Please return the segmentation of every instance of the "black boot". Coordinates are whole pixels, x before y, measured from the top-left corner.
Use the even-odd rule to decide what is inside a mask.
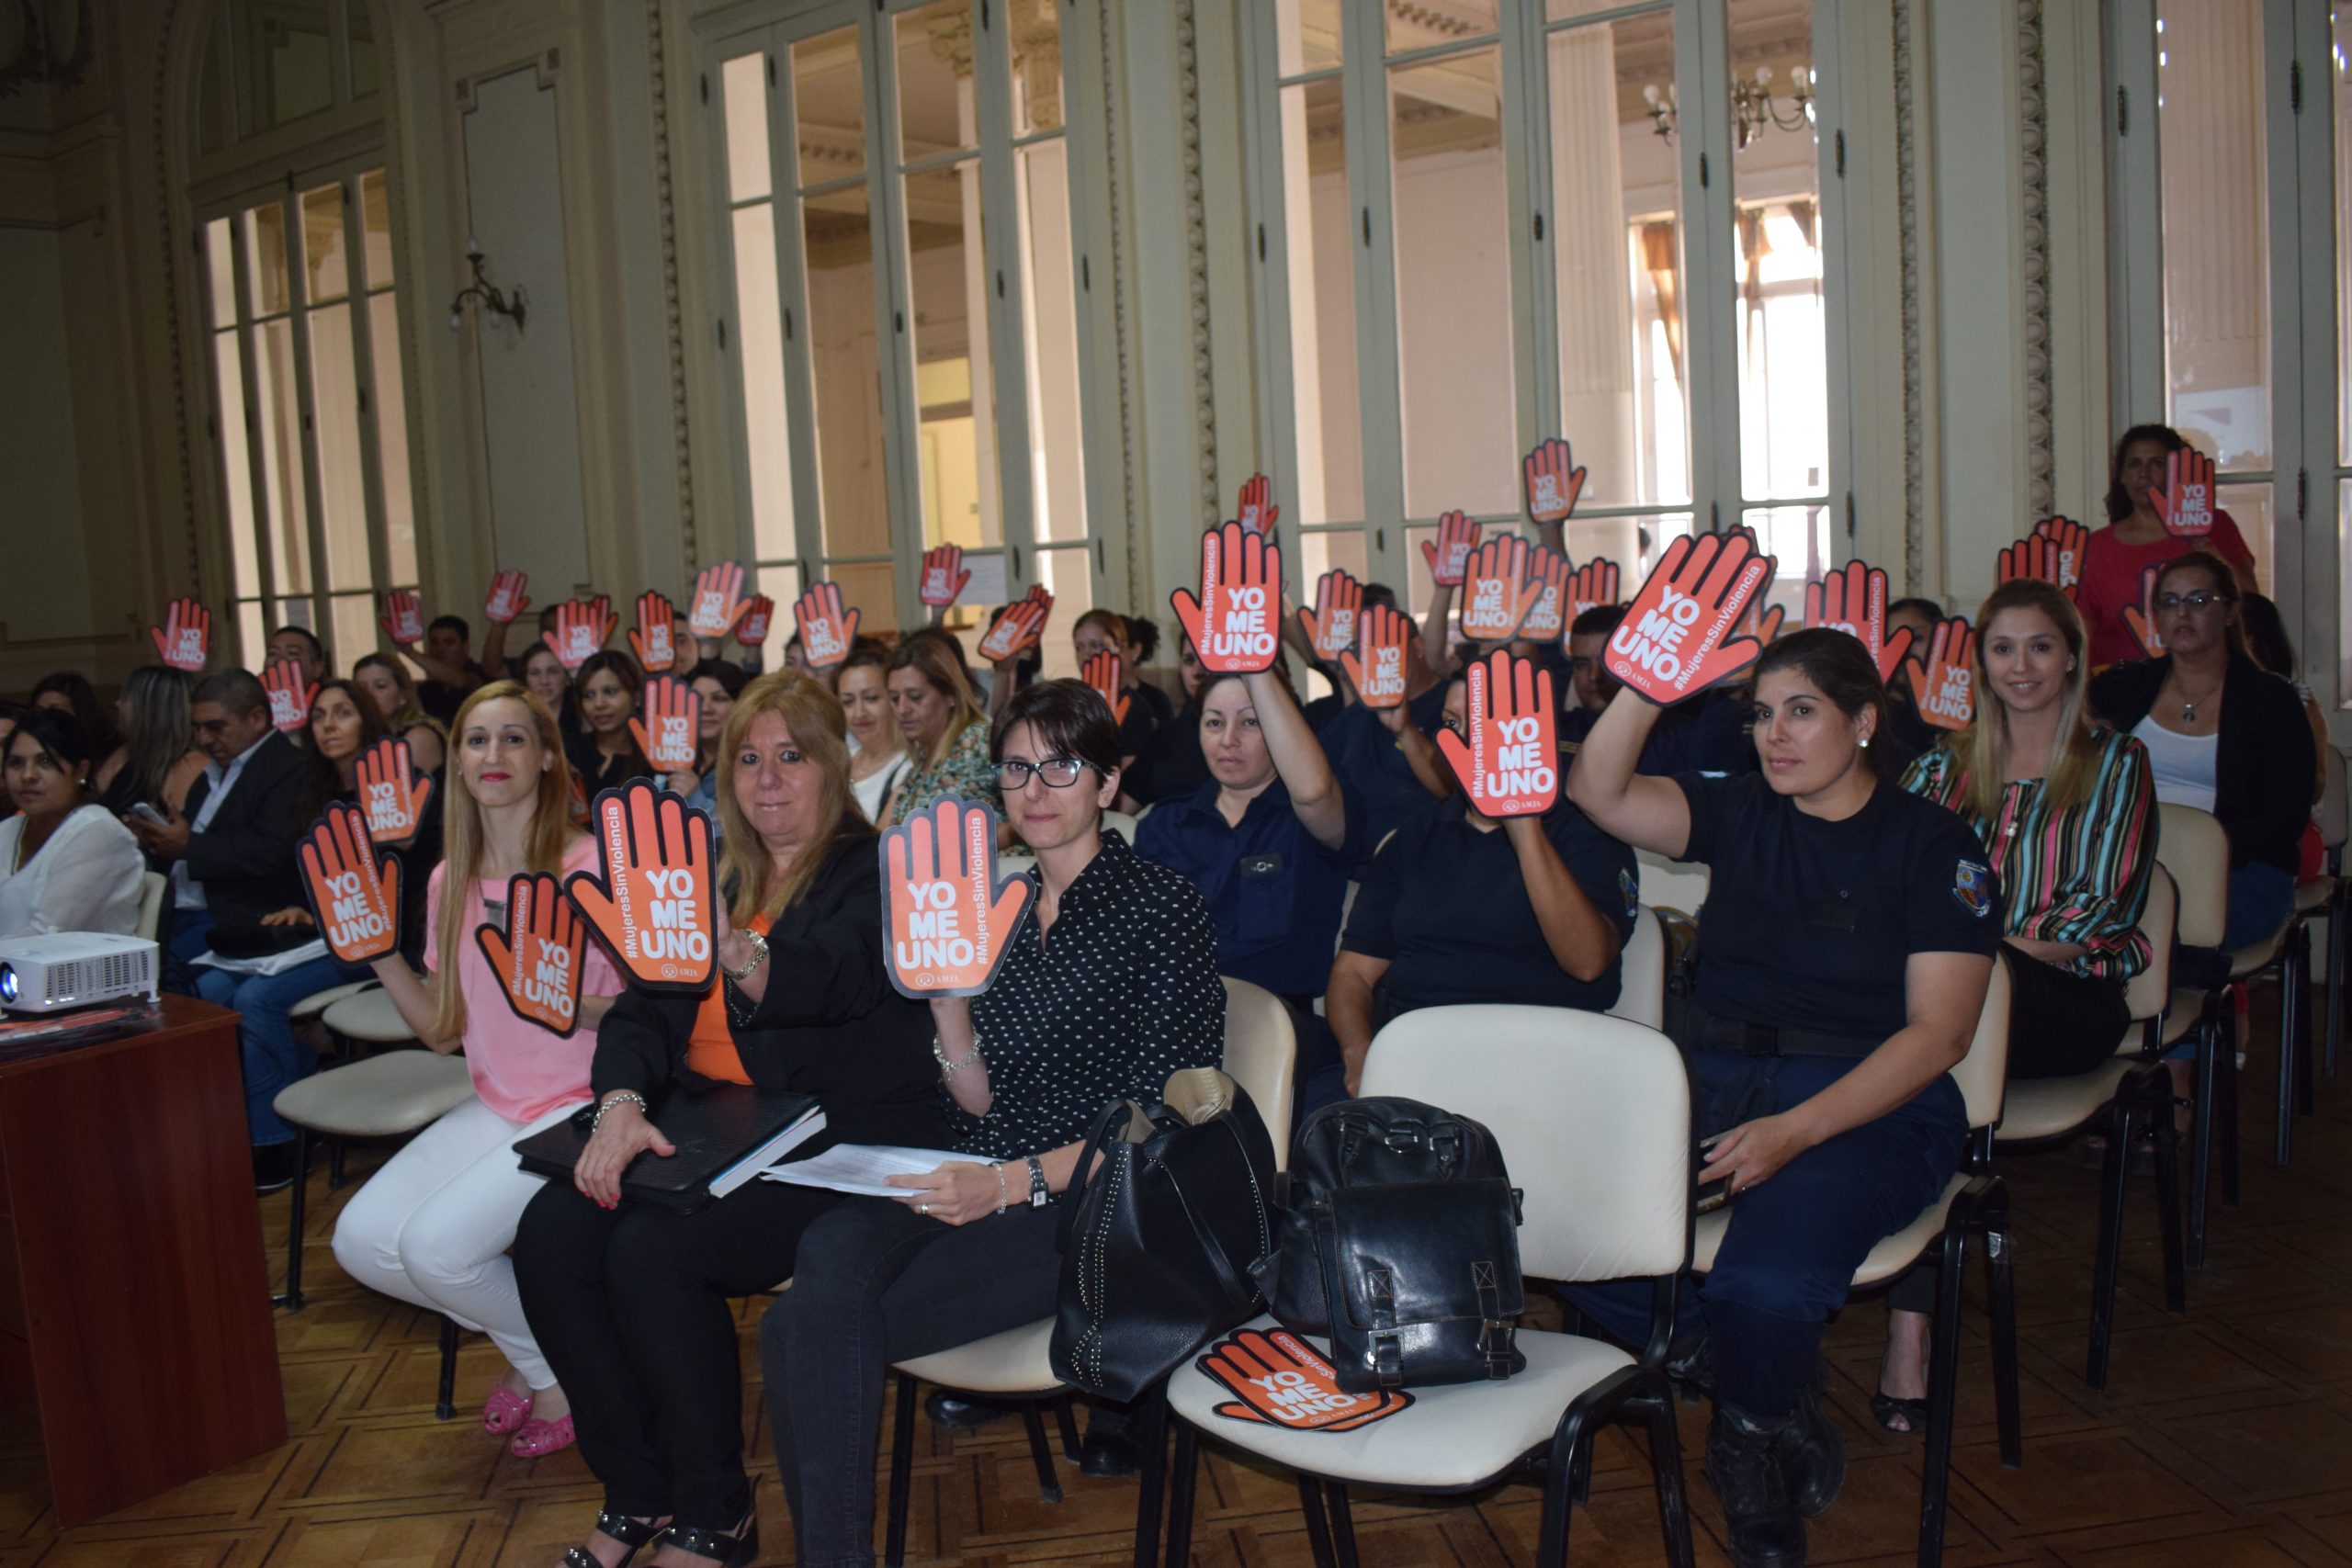
[[[1706,1444],[1705,1472],[1725,1513],[1728,1553],[1737,1568],[1803,1568],[1806,1558],[1804,1525],[1792,1501],[1777,1450],[1796,1420],[1793,1416],[1766,1422],[1719,1402],[1710,1426]]]
[[[1791,1502],[1803,1518],[1817,1517],[1834,1503],[1842,1488],[1848,1463],[1844,1438],[1824,1411],[1817,1385],[1808,1383],[1786,1428],[1776,1443],[1776,1451]]]
[[[1106,1403],[1094,1403],[1081,1446],[1080,1472],[1094,1478],[1117,1478],[1138,1474],[1142,1467],[1142,1449],[1136,1430],[1140,1419],[1130,1407]]]
[[[955,1431],[977,1430],[1012,1415],[1012,1407],[1006,1404],[964,1398],[935,1389],[925,1399],[925,1414],[934,1425]]]

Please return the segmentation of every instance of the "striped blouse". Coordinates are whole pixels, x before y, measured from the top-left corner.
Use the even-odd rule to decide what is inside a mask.
[[[2149,945],[2138,930],[2156,863],[2157,814],[2151,768],[2143,746],[2127,736],[2101,728],[2096,773],[2086,797],[2064,815],[2052,815],[2041,778],[2010,782],[1993,822],[1979,819],[1966,807],[1964,761],[1949,748],[1941,745],[1915,761],[1902,780],[1905,789],[1943,805],[1962,817],[1984,840],[2006,896],[2008,935],[2079,945],[2087,951],[2064,966],[2079,976],[2120,983],[2142,972],[2151,958]]]

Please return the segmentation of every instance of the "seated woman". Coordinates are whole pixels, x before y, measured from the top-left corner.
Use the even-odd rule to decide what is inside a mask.
[[[1187,797],[1212,781],[1201,739],[1202,713],[1199,700],[1206,673],[1189,637],[1178,632],[1180,679],[1184,695],[1183,705],[1144,742],[1132,766],[1123,777],[1123,808],[1134,811],[1162,799]]]
[[[2202,539],[2171,535],[2149,494],[2165,484],[2167,457],[2189,446],[2177,431],[2163,424],[2142,424],[2128,429],[2117,443],[2110,462],[2110,485],[2104,502],[2109,523],[2089,534],[2075,599],[2089,635],[2089,659],[2095,670],[2142,658],[2142,650],[2122,615],[2126,607],[2141,608],[2144,570],[2196,551],[2210,551],[2222,561],[2235,589],[2253,589],[2253,556],[2230,513],[2216,506],[2212,531]]]
[[[1310,1085],[1303,1073],[1300,1098],[1340,1099],[1354,1094],[1373,1037],[1389,1019],[1420,1008],[1462,1003],[1504,1002],[1605,1011],[1619,999],[1621,951],[1639,910],[1634,853],[1564,797],[1545,817],[1496,819],[1476,811],[1458,792],[1408,818],[1371,859],[1329,975],[1326,1012],[1344,1065],[1344,1080]],[[1464,721],[1466,688],[1459,674],[1446,685],[1442,723],[1458,730]]]
[[[1728,1229],[1703,1284],[1682,1294],[1678,1359],[1703,1342],[1717,1401],[1706,1444],[1706,1472],[1723,1506],[1735,1562],[1802,1562],[1805,1518],[1828,1507],[1844,1480],[1844,1446],[1814,1392],[1821,1331],[1872,1245],[1914,1221],[1957,1170],[1966,1134],[1964,1102],[1949,1072],[1970,1046],[2002,931],[1993,875],[1975,836],[1951,811],[1881,781],[1871,747],[1886,724],[1883,688],[1863,643],[1843,631],[1819,627],[1778,639],[1754,666],[1756,774],[1638,776],[1634,764],[1660,710],[1631,689],[1619,692],[1588,739],[1566,788],[1600,826],[1635,846],[1712,867],[1694,987],[1676,1033],[1690,1066],[1706,1150],[1700,1182],[1724,1181],[1731,1195]],[[1648,1329],[1649,1291],[1641,1285],[1576,1288],[1572,1298],[1621,1339],[1638,1344]]]
[[[792,1287],[769,1310],[761,1330],[770,1422],[804,1564],[872,1561],[876,1441],[888,1366],[1052,1315],[1058,1297],[1057,1219],[1048,1198],[1069,1185],[1091,1123],[1114,1100],[1157,1100],[1174,1071],[1222,1063],[1225,1004],[1209,912],[1191,885],[1100,831],[1101,814],[1117,796],[1119,737],[1107,705],[1081,682],[1046,681],[1016,694],[996,726],[991,751],[1016,829],[1037,859],[1031,902],[991,987],[978,997],[931,1001],[940,1073],[953,1103],[953,1159],[929,1174],[891,1179],[909,1190],[902,1200],[852,1197],[812,1224],[802,1237]]]
[[[424,977],[397,954],[374,961],[373,969],[403,1020],[425,1045],[445,1054],[462,1046],[476,1094],[404,1145],[343,1208],[333,1240],[337,1261],[356,1281],[489,1335],[509,1365],[483,1407],[483,1426],[522,1458],[540,1457],[574,1441],[570,1407],[526,1320],[508,1253],[522,1212],[545,1183],[519,1168],[511,1145],[567,1116],[589,1098],[598,1028],[622,985],[602,950],[592,939],[582,970],[576,1031],[567,1039],[519,1016],[475,937],[483,923],[506,923],[510,878],[527,872],[566,875],[601,863],[595,842],[571,824],[571,783],[553,713],[512,682],[481,686],[462,705],[453,726],[454,762],[445,781],[447,858],[429,874],[426,916],[431,933]]]
[[[77,671],[61,671],[43,677],[33,688],[29,699],[33,707],[64,714],[77,720],[96,754],[103,759],[121,742],[112,716],[99,701],[90,681]]]
[[[838,671],[835,684],[849,737],[856,745],[849,760],[849,779],[856,808],[868,822],[879,822],[897,784],[911,764],[904,739],[893,712],[888,684],[892,655],[884,646],[860,638]]]
[[[634,659],[628,653],[608,649],[593,654],[582,666],[574,683],[583,728],[567,737],[568,761],[586,798],[592,801],[598,793],[639,778],[659,777],[639,747],[630,728],[643,687],[643,676]]]
[[[739,666],[717,659],[699,662],[683,678],[699,700],[695,761],[693,769],[669,774],[664,782],[670,789],[686,797],[689,805],[714,819],[719,818],[718,776],[722,762],[721,741],[729,716],[752,677]]]
[[[1098,606],[1080,615],[1072,628],[1073,649],[1081,671],[1089,659],[1102,653],[1116,653],[1122,658],[1125,678],[1120,694],[1128,699],[1128,711],[1120,724],[1122,756],[1129,767],[1152,735],[1173,717],[1173,705],[1159,687],[1141,678],[1141,672],[1158,649],[1159,635],[1156,623],[1141,617],[1126,616]]]
[[[168,815],[182,812],[191,785],[203,772],[208,756],[195,746],[192,712],[193,680],[185,672],[158,664],[133,670],[117,704],[123,742],[97,769],[92,778],[101,804],[118,816],[142,803]]]
[[[890,657],[886,686],[911,765],[901,775],[877,826],[886,827],[909,818],[950,796],[998,804],[995,773],[989,760],[989,727],[965,676],[962,660],[948,634],[927,628],[909,635]]]
[[[2088,710],[2086,635],[2072,603],[2051,582],[2021,578],[1999,585],[1977,612],[1976,721],[1911,764],[1903,787],[1954,811],[1977,833],[2006,897],[2005,935],[1999,954],[2010,976],[2007,1073],[2014,1078],[2068,1077],[2090,1071],[2115,1053],[2130,1022],[2122,988],[2153,956],[2138,929],[2156,865],[2156,800],[2146,750],[2140,742],[2098,724]],[[1871,1412],[1882,1426],[1898,1433],[1918,1430],[1925,1416],[1929,1319],[1934,1308],[1935,1269],[1923,1263],[1889,1292],[1890,1344]]]
[[[716,772],[722,831],[719,981],[703,997],[626,990],[599,1030],[593,1080],[602,1109],[571,1188],[548,1183],[525,1211],[514,1247],[523,1303],[543,1352],[569,1395],[582,1456],[606,1486],[597,1530],[631,1551],[673,1518],[661,1562],[723,1558],[750,1510],[752,1491],[742,1465],[738,1335],[729,1299],[763,1292],[795,1273],[794,1255],[807,1224],[844,1199],[838,1193],[759,1179],[688,1215],[629,1201],[619,1174],[642,1151],[673,1152],[647,1111],[672,1083],[746,1082],[814,1095],[828,1117],[823,1140],[933,1147],[943,1139],[930,1009],[896,992],[884,969],[882,884],[875,831],[851,803],[841,705],[820,683],[786,671],[753,681],[731,711]]]
[[[440,721],[428,715],[420,702],[417,686],[404,666],[392,655],[370,652],[355,662],[351,680],[371,698],[387,731],[407,740],[417,771],[438,773],[446,761],[447,731]]]
[[[72,715],[36,707],[9,735],[0,754],[0,774],[14,815],[0,822],[0,939],[67,932],[132,933],[137,927],[146,866],[136,839],[91,794],[95,745]]]

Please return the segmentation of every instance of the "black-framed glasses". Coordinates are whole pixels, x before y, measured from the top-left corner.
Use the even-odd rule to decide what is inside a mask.
[[[1016,794],[1026,788],[1033,773],[1052,788],[1068,788],[1075,784],[1088,764],[1077,759],[1064,757],[1049,759],[1035,764],[1023,761],[1004,761],[998,764],[995,771],[1000,790],[1006,795]]]
[[[2163,612],[2176,612],[2184,608],[2200,613],[2218,604],[2226,604],[2232,602],[2229,595],[2200,590],[2185,594],[2171,592],[2159,596],[2155,602],[2156,608]]]

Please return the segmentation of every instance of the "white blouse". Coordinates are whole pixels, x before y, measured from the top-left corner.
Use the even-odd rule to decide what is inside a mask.
[[[102,807],[88,805],[73,811],[27,864],[17,864],[25,819],[21,815],[0,823],[0,939],[74,931],[130,935],[136,929],[146,865],[134,835]]]
[[[851,789],[857,807],[869,822],[878,822],[893,787],[908,767],[908,758],[902,753],[895,761],[865,779],[851,781]]]
[[[2143,718],[2132,734],[2143,744],[2149,756],[2154,791],[2160,803],[2189,807],[2211,814],[2216,796],[2219,735],[2185,736],[2163,728],[2150,716]]]

